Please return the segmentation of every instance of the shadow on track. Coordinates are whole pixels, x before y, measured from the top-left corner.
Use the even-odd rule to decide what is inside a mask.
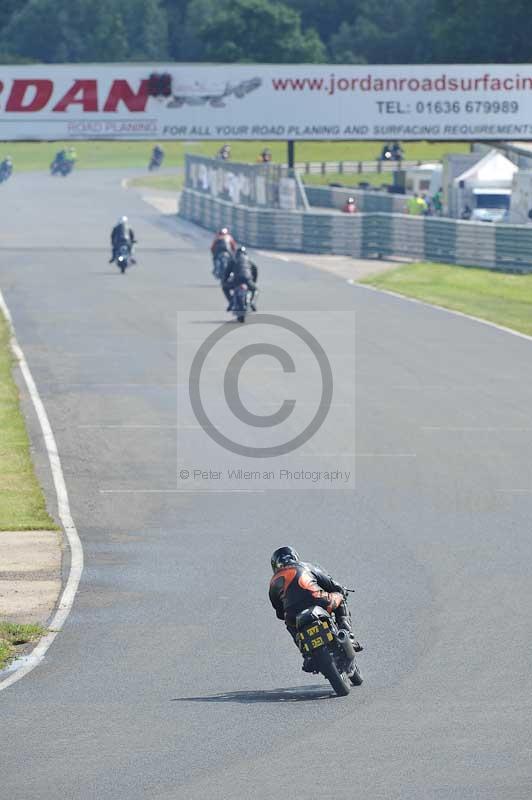
[[[183,288],[206,289],[210,290],[213,289],[220,289],[219,283],[213,283],[207,284],[188,283],[183,285]]]
[[[172,698],[172,702],[201,702],[224,703],[237,703],[246,704],[296,702],[312,701],[334,697],[330,688],[321,684],[316,685],[260,690],[237,691],[194,697],[184,697]]]

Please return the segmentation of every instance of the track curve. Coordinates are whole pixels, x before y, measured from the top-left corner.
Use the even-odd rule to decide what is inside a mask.
[[[19,175],[2,186],[3,216],[0,232],[0,283],[57,439],[76,524],[85,549],[86,567],[73,612],[42,665],[2,695],[2,788],[12,800],[103,797],[107,799],[273,797],[281,785],[284,796],[421,800],[526,800],[532,791],[530,690],[532,623],[532,545],[528,530],[532,504],[530,343],[464,319],[344,284],[343,280],[298,264],[261,258],[264,312],[281,290],[284,308],[357,310],[357,491],[232,495],[105,494],[102,487],[171,486],[175,465],[175,310],[199,309],[198,326],[205,337],[223,317],[220,292],[211,283],[202,232],[160,216],[137,195],[121,190],[118,172],[77,173],[62,181],[43,175]],[[301,673],[297,654],[267,605],[269,552],[286,540],[358,587],[353,608],[357,631],[367,647],[361,660],[366,682],[345,700],[330,699],[326,684]],[[122,213],[129,214],[140,242],[138,267],[122,278],[107,263],[109,226]],[[53,503],[38,430],[29,418],[38,468]],[[338,346],[350,352],[348,336]]]

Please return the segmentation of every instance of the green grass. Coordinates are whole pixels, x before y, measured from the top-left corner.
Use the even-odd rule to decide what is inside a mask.
[[[0,156],[9,154],[13,157],[14,171],[24,171],[47,170],[57,151],[73,143],[78,157],[76,168],[85,169],[147,167],[149,160],[153,143],[147,142],[112,142],[31,142],[3,143],[0,147]],[[184,148],[182,144],[172,142],[164,145],[167,156],[168,165],[183,164]]]
[[[36,478],[30,454],[30,447],[24,419],[20,410],[18,390],[13,380],[12,373],[13,358],[9,346],[9,329],[3,317],[0,313],[0,530],[23,530],[56,529],[57,527],[47,512],[44,496]]]
[[[47,170],[56,152],[69,144],[74,144],[78,154],[77,167],[81,169],[146,167],[154,142],[81,141],[68,143],[60,142],[0,142],[0,159],[9,154],[13,157],[15,171]],[[372,160],[376,160],[382,148],[382,142],[327,142],[296,142],[296,161]],[[440,160],[445,153],[469,152],[469,144],[458,142],[415,142],[404,144],[405,158],[409,160]],[[166,142],[161,143],[166,153],[165,167],[183,165],[185,152],[209,156],[215,155],[220,146],[221,142]],[[264,146],[270,147],[275,162],[285,162],[287,157],[286,142],[257,142],[232,142],[232,160],[254,163]]]
[[[385,289],[482,318],[532,336],[532,275],[518,275],[495,272],[485,269],[473,268],[431,263],[413,263],[368,279],[361,282]]]
[[[136,178],[130,181],[131,186],[149,187],[166,191],[181,191],[183,186],[184,176],[182,175],[160,175],[148,176],[140,178]]]
[[[17,646],[34,641],[42,636],[47,631],[39,625],[31,624],[17,624],[4,622],[0,621],[0,670],[4,667],[9,659],[15,655]]]

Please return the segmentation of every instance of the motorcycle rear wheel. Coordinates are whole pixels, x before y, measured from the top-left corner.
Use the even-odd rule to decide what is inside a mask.
[[[351,685],[346,673],[340,673],[331,653],[324,646],[313,653],[313,659],[317,668],[330,683],[337,696],[347,696],[350,692]]]

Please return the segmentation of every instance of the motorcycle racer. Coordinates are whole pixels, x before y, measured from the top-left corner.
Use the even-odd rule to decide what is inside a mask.
[[[270,582],[269,597],[278,619],[284,620],[289,633],[296,643],[296,618],[299,613],[312,606],[321,606],[334,615],[339,628],[347,631],[352,640],[355,653],[364,649],[353,637],[350,614],[346,602],[347,590],[318,566],[301,561],[298,553],[291,546],[283,546],[275,551],[271,558],[273,576]],[[305,662],[302,670],[307,671],[308,664]]]

